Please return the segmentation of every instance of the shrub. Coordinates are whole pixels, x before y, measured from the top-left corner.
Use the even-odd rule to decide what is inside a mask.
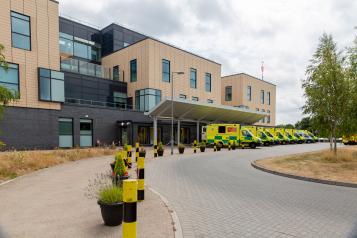
[[[162,142],[161,141],[158,145],[158,150],[162,151],[163,150],[164,150]]]
[[[111,204],[115,203],[122,202],[122,197],[123,191],[122,193],[122,188],[117,186],[112,185],[112,186],[105,187],[100,190],[99,193],[99,200],[103,203],[107,204]]]
[[[139,154],[140,153],[146,153],[146,150],[144,148],[140,148]]]
[[[199,146],[202,148],[205,148],[206,147],[206,143],[205,142],[201,142]]]
[[[94,178],[90,180],[85,193],[85,196],[90,199],[96,199],[106,204],[111,204],[115,203],[122,202],[122,188],[114,185],[113,186],[112,181],[110,175],[107,173],[99,173],[101,174],[97,174]]]
[[[116,163],[115,161],[114,173],[119,176],[124,176],[126,173],[126,169],[124,160],[120,152],[116,154],[115,159]]]
[[[178,146],[179,149],[184,149],[185,148],[184,144],[181,144],[181,142]]]
[[[128,144],[124,144],[124,148],[123,146],[124,151],[128,151]]]

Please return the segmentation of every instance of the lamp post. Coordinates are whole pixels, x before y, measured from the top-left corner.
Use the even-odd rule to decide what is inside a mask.
[[[173,79],[174,74],[181,75],[185,74],[183,73],[185,72],[172,72],[171,75],[171,155],[173,155],[174,145],[174,135],[173,137],[174,131],[174,117],[173,119],[174,113],[174,109],[173,98],[174,90],[173,83],[174,85]]]

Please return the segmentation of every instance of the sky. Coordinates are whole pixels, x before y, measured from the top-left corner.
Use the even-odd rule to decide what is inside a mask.
[[[277,117],[276,124],[294,123],[303,117],[301,108],[304,104],[304,98],[301,86],[301,80],[305,78],[305,70],[317,46],[319,39],[324,32],[332,34],[340,50],[350,46],[357,33],[357,5],[357,0],[248,0],[112,0],[87,0],[83,1],[65,0],[60,0],[60,13],[102,28],[113,22],[146,35],[154,37],[194,53],[213,60],[222,64],[222,76],[242,72],[261,78],[261,64],[264,60],[264,80],[277,85]]]

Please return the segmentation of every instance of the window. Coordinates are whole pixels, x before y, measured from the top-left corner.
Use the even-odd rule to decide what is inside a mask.
[[[120,75],[119,66],[117,65],[118,66],[114,66],[113,69],[113,80],[119,81],[120,79]]]
[[[59,127],[59,147],[62,148],[69,148],[73,147],[73,119],[69,118],[60,118],[58,119]]]
[[[206,92],[211,92],[211,75],[210,73],[206,73],[205,76],[205,88]]]
[[[64,95],[64,75],[62,72],[41,68],[39,68],[39,99],[43,101],[65,102]]]
[[[88,50],[89,52],[89,46],[88,46],[85,44],[78,42],[74,42],[74,55],[81,58],[88,59],[89,57]]]
[[[247,86],[247,100],[250,101],[251,101],[251,86]]]
[[[170,82],[170,61],[169,61],[165,59],[163,59],[162,62],[162,80],[165,82]]]
[[[225,101],[232,101],[232,86],[226,86],[225,89]]]
[[[193,88],[197,88],[197,70],[192,68],[190,70],[190,87]]]
[[[60,52],[63,53],[71,55],[73,55],[73,36],[60,32],[60,37],[59,41],[60,47]]]
[[[214,101],[210,99],[207,99],[207,103],[213,103]]]
[[[0,66],[0,85],[6,88],[11,91],[16,95],[18,96],[19,94],[19,66],[16,64],[8,63],[8,68],[6,71],[5,68]]]
[[[80,119],[80,147],[91,147],[93,144],[93,123],[91,119]]]
[[[260,120],[262,121],[260,122],[265,123],[265,117]],[[261,112],[264,113],[265,113],[265,109],[261,109]]]
[[[192,101],[199,101],[199,98],[194,96],[192,96]]]
[[[31,36],[30,21],[30,17],[25,15],[24,15],[11,11],[11,22],[12,42],[12,47],[13,47],[26,50],[31,50]]]
[[[270,105],[271,101],[270,103],[270,92],[267,92],[267,102],[268,100],[267,104]]]
[[[264,90],[261,90],[260,97],[261,95],[261,104],[264,104]]]
[[[256,108],[256,112],[259,112],[259,108]]]
[[[182,99],[186,99],[187,98],[186,95],[182,94],[179,94],[179,98]]]
[[[269,115],[267,118],[267,123],[270,123],[271,121],[271,116]],[[267,114],[268,112],[270,115],[270,110],[267,110]]]
[[[136,59],[132,60],[130,62],[130,82],[136,82],[137,80],[137,63]]]
[[[161,90],[146,88],[148,89],[136,90],[135,94],[136,98],[135,97],[136,110],[141,111],[148,111],[158,104],[161,100]]]
[[[218,133],[226,133],[226,127],[224,126],[218,126]]]
[[[114,102],[116,107],[126,109],[127,105],[127,95],[126,93],[118,92],[113,92],[113,102]]]

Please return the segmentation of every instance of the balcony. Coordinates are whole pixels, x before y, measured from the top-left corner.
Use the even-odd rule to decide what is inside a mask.
[[[89,100],[73,98],[66,98],[65,101],[65,103],[75,105],[89,106],[96,107],[110,108],[124,110],[134,111],[133,106],[126,103],[120,102],[107,102],[101,101]]]
[[[61,70],[64,71],[86,75],[96,77],[107,79],[111,79],[110,68],[106,68],[100,65],[91,63],[70,58],[64,58],[66,59],[61,59]]]

